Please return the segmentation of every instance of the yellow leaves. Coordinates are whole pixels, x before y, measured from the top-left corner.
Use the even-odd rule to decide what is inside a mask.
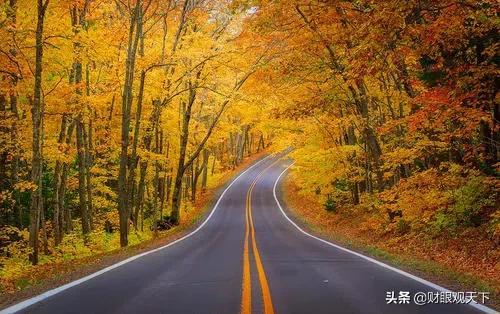
[[[466,184],[470,178],[474,178],[477,174],[472,173],[464,176],[463,167],[459,165],[450,163],[443,166],[442,172],[432,169],[416,174],[409,178],[401,181],[394,187],[379,194],[380,200],[382,200],[386,206],[392,210],[401,209],[406,220],[415,222],[416,226],[422,227],[429,223],[435,216],[438,211],[446,209],[453,205],[454,200],[454,196],[453,192]]]
[[[420,151],[422,155],[431,151],[437,152],[438,151],[446,149],[448,147],[448,143],[441,141],[435,141],[425,138],[422,139],[417,141],[416,145],[415,143],[415,148],[419,151]]]
[[[20,181],[14,185],[14,189],[20,192],[29,191],[34,191],[38,189],[38,188],[37,184],[36,184],[31,181]]]
[[[68,164],[72,162],[74,158],[75,149],[65,143],[59,143],[54,139],[47,140],[47,144],[44,148],[44,155],[46,159],[50,161],[55,163],[57,161]]]
[[[6,204],[10,202],[12,198],[12,193],[11,191],[3,190],[5,191],[0,191],[0,204]],[[10,210],[10,209],[7,205],[6,208],[1,210],[4,211],[9,212]]]
[[[336,189],[332,184],[336,180],[347,180],[347,182],[352,182],[363,179],[360,177],[361,169],[352,165],[348,161],[354,154],[359,153],[359,147],[355,146],[345,146],[336,148],[326,149],[320,148],[311,142],[310,144],[303,147],[299,147],[290,154],[292,158],[296,161],[296,165],[292,171],[297,179],[297,183],[307,191],[314,193],[319,187],[323,195]]]
[[[76,190],[78,187],[78,180],[76,176],[69,176],[67,180],[67,189],[70,190]]]
[[[490,215],[491,220],[492,218],[492,223],[490,227],[490,231],[494,238],[499,239],[500,239],[500,210],[498,209]]]
[[[31,266],[26,258],[29,251],[27,247],[27,243],[29,235],[27,229],[21,230],[12,226],[4,226],[0,228],[0,243],[2,243],[2,251],[9,254],[0,254],[0,284],[4,290],[16,289],[15,287],[8,285],[5,281],[9,279],[18,277],[24,274]]]
[[[109,187],[103,184],[94,184],[96,183],[94,180],[93,193],[94,191],[95,195],[93,198],[93,203],[99,208],[112,208],[116,206],[116,202],[113,199],[116,195],[115,191],[114,191]]]
[[[391,165],[395,165],[399,166],[401,164],[412,164],[415,158],[420,155],[417,154],[418,150],[415,148],[410,148],[398,147],[391,151],[386,152],[383,157],[384,161],[385,161]]]
[[[137,153],[140,159],[148,161],[150,164],[153,163],[157,162],[160,164],[164,164],[166,163],[165,158],[165,154],[155,153],[151,151],[141,148],[137,149]]]

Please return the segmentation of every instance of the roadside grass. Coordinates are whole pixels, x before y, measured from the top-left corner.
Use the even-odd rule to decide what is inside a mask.
[[[432,279],[434,276],[443,277],[458,283],[457,287],[473,287],[477,291],[495,292],[495,288],[486,282],[471,275],[460,273],[454,270],[431,261],[422,260],[417,258],[410,258],[396,255],[374,246],[356,246],[351,244],[353,248],[356,248],[367,254],[387,263],[410,272],[412,271],[425,274],[430,274]]]

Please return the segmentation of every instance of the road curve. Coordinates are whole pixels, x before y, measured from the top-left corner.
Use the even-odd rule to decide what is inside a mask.
[[[222,193],[212,212],[201,226],[182,240],[131,260],[59,289],[54,290],[4,310],[0,313],[10,313],[16,311],[23,313],[226,313],[438,313],[479,313],[490,310],[486,307],[475,308],[469,305],[436,304],[421,306],[411,304],[386,304],[386,293],[392,291],[408,291],[412,295],[417,292],[434,292],[440,288],[411,277],[406,273],[389,268],[384,265],[301,232],[284,214],[279,203],[283,203],[275,189],[277,181],[291,161],[279,156],[268,156],[248,169],[233,181]]]

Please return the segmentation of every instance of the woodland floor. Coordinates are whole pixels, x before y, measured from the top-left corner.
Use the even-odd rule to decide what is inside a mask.
[[[217,199],[223,187],[227,184],[240,172],[250,164],[263,156],[267,152],[263,151],[245,159],[240,165],[234,169],[227,171],[216,186],[207,190],[205,193],[198,198],[193,207],[195,212],[190,215],[190,220],[183,224],[167,231],[161,232],[157,238],[139,243],[138,245],[131,246],[113,251],[84,258],[58,263],[57,265],[51,264],[40,265],[36,267],[29,273],[23,274],[27,282],[36,282],[36,284],[31,284],[21,288],[14,292],[0,294],[0,309],[21,301],[88,275],[133,256],[165,245],[183,236],[196,228],[202,222]]]
[[[340,210],[336,213],[327,212],[319,202],[312,197],[299,193],[300,189],[288,176],[284,181],[284,198],[290,213],[301,226],[334,242],[385,262],[454,291],[463,291],[490,292],[490,303],[486,304],[500,311],[500,247],[484,236],[485,231],[478,228],[469,229],[454,237],[445,236],[433,238],[421,233],[411,233],[401,236],[396,236],[371,229],[367,227],[370,214],[357,212],[353,210]]]

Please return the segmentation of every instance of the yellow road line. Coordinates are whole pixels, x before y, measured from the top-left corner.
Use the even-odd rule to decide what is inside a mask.
[[[252,211],[251,204],[251,193],[255,185],[256,180],[249,192],[249,208],[250,224],[252,240],[252,246],[255,258],[259,280],[261,288],[263,301],[264,305],[264,313],[269,314],[273,314],[274,311],[271,294],[268,283],[260,256],[260,254],[256,243],[254,226],[253,225]]]
[[[248,245],[249,237],[249,218],[247,209],[248,207],[248,198],[247,201],[245,212],[246,225],[245,232],[245,239],[243,257],[243,271],[242,290],[241,313],[244,314],[250,314],[252,305],[251,302],[251,276],[250,272],[249,251],[249,243]]]
[[[243,274],[242,293],[241,312],[245,314],[251,313],[251,278],[249,260],[249,229],[251,234],[252,244],[252,249],[254,254],[258,276],[260,284],[264,307],[264,313],[269,314],[274,314],[274,309],[270,290],[256,241],[255,232],[252,215],[251,198],[252,192],[258,180],[266,171],[277,163],[280,159],[278,159],[259,173],[252,183],[247,193],[246,200],[246,207],[245,211],[246,221],[245,240],[243,256]]]

